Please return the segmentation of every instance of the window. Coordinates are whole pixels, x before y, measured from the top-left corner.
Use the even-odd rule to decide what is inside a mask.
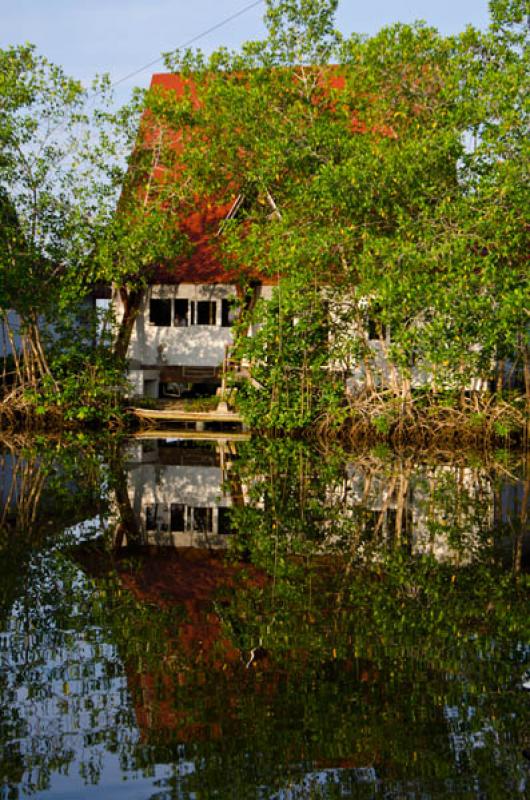
[[[196,324],[199,325],[216,325],[216,307],[217,305],[215,301],[197,301]]]
[[[150,324],[157,326],[171,326],[171,300],[152,299],[150,300],[149,319]]]
[[[166,532],[169,530],[168,523],[168,506],[165,504],[155,504],[153,505],[146,505],[145,510],[145,514],[146,524],[145,522],[146,531],[161,531]]]
[[[177,298],[172,300],[168,299],[151,299],[149,305],[149,323],[154,326],[165,327],[173,326],[180,327],[202,325],[214,326],[218,324],[217,315],[217,301],[202,300],[196,301],[185,298]],[[237,308],[230,299],[222,299],[220,308],[221,316],[220,324],[224,327],[231,327],[237,316]]]
[[[171,532],[183,532],[185,529],[185,506],[182,504],[172,503],[170,507],[171,525]]]
[[[179,327],[183,327],[188,325],[188,315],[189,301],[186,299],[174,299],[174,316],[173,325]]]
[[[156,530],[156,505],[148,505],[145,507],[146,525],[146,530],[151,531]]]
[[[374,304],[370,308],[369,314],[367,322],[369,340],[378,340],[387,338],[387,326],[381,322],[381,317],[382,309],[378,304]]]
[[[226,299],[222,299],[221,316],[221,325],[224,327],[230,327],[233,323],[235,319],[236,315],[236,310],[232,303]]]
[[[213,526],[213,515],[212,513],[213,509],[208,507],[195,507],[193,510],[193,520],[192,529],[193,531],[203,533],[212,532]]]
[[[214,516],[212,507],[194,507],[179,503],[157,503],[144,506],[145,514],[145,528],[147,532],[181,533],[186,532],[192,532],[205,534],[213,532],[213,524]],[[231,533],[229,515],[230,509],[219,509],[219,533],[226,534]]]
[[[231,522],[231,509],[224,507],[219,507],[218,512],[218,535],[228,535],[232,533]]]

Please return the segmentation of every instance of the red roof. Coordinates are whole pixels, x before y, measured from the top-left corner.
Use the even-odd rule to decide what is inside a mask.
[[[239,281],[244,270],[235,266],[231,270],[222,262],[217,249],[218,245],[215,241],[215,236],[221,221],[226,215],[229,208],[209,206],[196,211],[181,222],[180,228],[187,236],[192,246],[191,253],[171,263],[157,265],[154,272],[151,282],[167,284],[188,283],[211,284],[233,284]]]
[[[273,285],[278,281],[274,278],[267,277],[241,265],[228,266],[225,257],[224,263],[220,253],[220,242],[217,236],[220,224],[230,210],[232,203],[217,206],[214,201],[205,199],[197,203],[197,210],[181,221],[180,228],[188,236],[193,248],[191,254],[167,264],[156,266],[151,279],[152,283],[176,284],[181,282],[207,284],[228,284],[240,283],[242,278],[248,278],[267,285]],[[177,97],[183,97],[188,90],[194,103],[198,104],[193,78],[177,74],[157,73],[152,76],[151,87],[174,92]],[[351,122],[352,133],[361,134],[371,133],[390,138],[396,138],[396,133],[390,125],[377,125],[370,129],[352,113]],[[325,83],[328,89],[344,89],[345,79],[337,66],[326,67]],[[174,145],[177,151],[182,147],[180,135],[176,131]]]
[[[239,265],[229,267],[220,255],[217,235],[220,224],[228,213],[236,196],[231,203],[219,205],[207,200],[198,203],[198,209],[181,221],[180,228],[187,236],[192,246],[191,253],[170,263],[156,265],[150,279],[150,283],[173,284],[186,283],[209,284],[238,284],[244,276],[269,286],[276,283],[275,279],[260,275]],[[194,93],[193,82],[188,78],[175,74],[157,73],[152,76],[150,88],[157,87],[175,92],[178,97],[183,97],[187,86],[191,89],[192,97]]]

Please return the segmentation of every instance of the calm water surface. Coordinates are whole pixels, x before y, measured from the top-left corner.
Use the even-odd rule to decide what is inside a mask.
[[[530,692],[522,687],[530,659],[530,537],[528,529],[529,478],[524,456],[504,453],[398,456],[382,449],[352,454],[337,449],[325,454],[291,441],[217,442],[149,438],[97,444],[82,436],[72,442],[6,443],[0,453],[0,798],[6,798],[275,798],[506,798],[530,796]]]

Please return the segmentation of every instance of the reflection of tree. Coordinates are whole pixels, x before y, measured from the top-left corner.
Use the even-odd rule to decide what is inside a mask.
[[[530,555],[528,551],[529,528],[528,523],[528,514],[530,503],[530,468],[529,457],[527,453],[526,463],[517,470],[508,470],[506,465],[502,465],[502,474],[510,480],[503,484],[497,481],[496,490],[495,525],[496,533],[496,553],[503,563],[513,565],[513,570],[516,575],[520,574],[524,567],[528,568],[530,561]]]
[[[108,613],[128,677],[144,739],[132,756],[143,768],[157,761],[176,764],[171,778],[162,782],[158,797],[191,796],[196,791],[254,797],[298,784],[320,772],[331,782],[321,796],[332,797],[334,790],[364,797],[361,777],[373,768],[383,792],[423,791],[441,797],[451,780],[454,793],[464,796],[471,785],[495,796],[514,794],[517,777],[523,775],[522,756],[512,743],[526,733],[530,716],[512,688],[525,656],[521,646],[530,633],[527,615],[528,589],[491,561],[488,480],[492,465],[430,463],[417,465],[412,458],[395,460],[368,455],[353,459],[337,451],[325,457],[302,444],[281,441],[239,447],[239,457],[227,470],[227,482],[244,501],[233,506],[233,563],[216,572],[224,562],[222,557],[138,547],[115,554],[105,586]],[[419,521],[426,536],[443,535],[461,555],[456,564],[435,558],[426,548],[414,550],[414,526]],[[183,592],[184,574],[192,585],[205,589],[199,601]],[[189,771],[178,770],[179,758],[194,764]],[[201,574],[190,564],[194,557],[204,566]],[[252,580],[256,567],[268,577]],[[477,542],[467,534],[477,526]],[[258,648],[261,658],[248,658]]]
[[[11,608],[8,646],[10,669],[0,687],[2,706],[0,725],[11,742],[29,741],[27,752],[12,744],[5,766],[7,781],[28,788],[28,768],[35,764],[33,789],[43,790],[55,769],[66,769],[75,758],[89,780],[97,781],[108,754],[118,754],[122,771],[152,775],[156,764],[170,764],[170,777],[161,777],[152,793],[158,798],[202,796],[270,797],[289,786],[301,797],[311,796],[308,786],[324,775],[329,785],[312,789],[315,797],[421,794],[465,796],[475,790],[493,797],[514,796],[524,773],[521,753],[530,729],[530,712],[515,687],[523,666],[530,629],[528,618],[529,582],[523,573],[516,582],[490,549],[488,480],[497,480],[492,465],[427,461],[419,466],[413,458],[317,453],[303,443],[257,441],[239,448],[238,457],[226,465],[226,482],[240,499],[232,508],[232,554],[150,547],[90,543],[67,551],[33,551],[31,585]],[[111,476],[78,454],[56,469],[43,491],[33,530],[46,525],[46,510],[57,496],[53,477],[64,478],[72,498],[63,503],[73,520],[73,505],[97,478],[112,492],[127,485],[127,463],[114,453]],[[439,527],[453,546],[469,552],[469,530],[478,524],[482,549],[472,543],[473,558],[439,560],[417,545],[415,527],[419,519],[426,534],[439,536]],[[46,753],[40,752],[33,725],[37,712],[47,704],[51,711]],[[15,688],[27,686],[31,693],[19,717]],[[71,491],[75,473],[81,485],[77,495]],[[72,564],[70,556],[84,569],[85,577]]]
[[[116,506],[117,517],[115,535],[116,546],[120,547],[126,537],[128,542],[139,544],[141,540],[140,526],[131,504],[128,487],[127,473],[125,467],[123,450],[119,442],[112,442],[109,458],[109,465],[110,487],[113,491],[113,496]]]
[[[13,444],[9,443],[0,450],[0,485],[2,493],[3,507],[0,513],[0,549],[2,565],[2,576],[0,600],[0,620],[4,619],[13,600],[23,589],[25,573],[29,552],[35,541],[39,539],[40,531],[34,530],[45,478],[45,471],[35,454],[28,453],[23,459]]]
[[[98,453],[85,440],[70,446],[55,440],[38,443],[20,435],[3,442],[0,454],[0,481],[3,503],[0,519],[0,621],[2,637],[2,672],[0,682],[0,728],[2,740],[2,769],[0,780],[8,795],[16,798],[19,785],[26,793],[46,789],[53,772],[64,770],[76,757],[75,736],[67,731],[72,719],[75,694],[66,689],[71,683],[73,669],[89,669],[90,660],[78,645],[88,622],[79,609],[86,607],[86,595],[77,582],[78,574],[54,549],[64,530],[97,514],[102,506],[100,495],[104,468]],[[42,737],[42,725],[47,727],[46,737]]]
[[[0,514],[0,551],[2,555],[2,595],[0,603],[0,613],[5,615],[16,596],[23,594],[27,566],[32,553],[58,532],[98,513],[102,507],[100,495],[104,467],[96,451],[82,443],[66,446],[54,440],[38,444],[25,437],[19,436],[0,442],[0,487],[3,502]]]
[[[524,482],[524,489],[522,495],[520,507],[519,520],[515,542],[514,555],[514,571],[518,574],[521,570],[523,547],[523,538],[528,529],[528,511],[530,503],[530,469],[527,468],[526,476]]]
[[[372,559],[378,550],[399,547],[417,555],[428,555],[457,564],[490,557],[494,528],[498,531],[506,523],[523,538],[528,510],[528,482],[521,484],[522,468],[515,457],[509,469],[504,464],[462,455],[460,459],[444,454],[419,461],[413,456],[378,456],[371,452],[349,455],[338,450],[321,455],[304,444],[284,441],[241,445],[239,462],[231,473],[247,491],[247,506],[233,514],[242,529],[251,531],[250,518],[263,536],[253,536],[253,547],[266,559],[277,558],[280,550],[287,554],[335,553],[356,563],[362,558]],[[514,487],[514,497],[508,502],[507,487]],[[499,486],[504,493],[503,508],[499,500]]]
[[[74,565],[59,552],[49,549],[34,553],[31,562],[31,579],[22,598],[15,602],[2,632],[3,655],[0,714],[3,748],[3,778],[10,796],[16,797],[17,786],[25,793],[39,792],[49,788],[55,773],[66,773],[72,763],[91,780],[97,782],[106,753],[124,751],[125,757],[134,734],[133,720],[124,695],[125,682],[119,660],[101,618],[92,612],[93,588]]]
[[[45,473],[40,462],[35,453],[29,454],[27,458],[18,458],[12,443],[7,443],[0,457],[0,477],[4,495],[4,506],[0,518],[0,525],[2,529],[11,529],[16,533],[32,528],[36,519],[41,495],[45,480]]]

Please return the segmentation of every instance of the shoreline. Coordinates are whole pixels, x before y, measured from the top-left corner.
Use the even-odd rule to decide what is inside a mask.
[[[385,445],[418,449],[457,447],[489,448],[508,447],[527,451],[530,445],[530,415],[525,407],[526,401],[523,394],[500,397],[496,395],[474,395],[454,401],[452,396],[414,396],[405,401],[382,393],[356,397],[340,409],[319,416],[306,426],[288,429],[270,423],[266,418],[253,425],[253,420],[232,412],[228,422],[216,412],[195,414],[191,411],[185,416],[201,418],[201,423],[217,431],[235,420],[254,436],[300,438],[320,443],[333,442],[368,445]],[[149,421],[134,416],[129,403],[110,409],[105,423],[96,418],[76,417],[75,409],[53,406],[36,408],[30,401],[16,406],[0,401],[0,430],[5,434],[33,433],[51,435],[72,432],[87,432],[126,435],[149,430]],[[178,425],[169,429],[173,435]],[[170,413],[166,424],[172,423]],[[157,424],[158,429],[163,431],[163,425]]]

